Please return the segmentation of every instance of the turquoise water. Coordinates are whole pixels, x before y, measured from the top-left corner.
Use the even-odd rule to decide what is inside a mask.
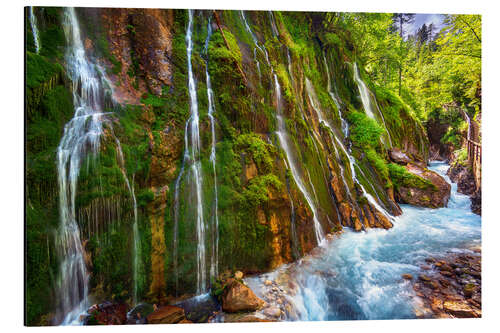
[[[265,298],[266,290],[262,283],[267,279],[277,281],[279,286],[284,291],[286,300],[293,307],[281,318],[287,320],[342,320],[365,319],[392,319],[415,318],[415,309],[419,304],[410,283],[401,278],[402,274],[408,273],[418,275],[426,257],[445,255],[449,251],[467,251],[472,246],[481,244],[481,217],[470,212],[470,201],[468,197],[457,192],[456,184],[452,184],[451,196],[447,207],[438,209],[420,208],[402,204],[403,214],[396,219],[391,230],[371,229],[365,232],[354,232],[346,228],[343,234],[316,254],[262,276],[246,279],[250,287],[260,296]],[[449,181],[445,174],[449,166],[441,162],[432,162],[429,168],[441,174]]]

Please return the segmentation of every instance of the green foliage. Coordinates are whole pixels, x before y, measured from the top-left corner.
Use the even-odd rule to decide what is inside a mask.
[[[243,134],[237,137],[235,144],[236,149],[250,152],[254,161],[259,169],[264,173],[270,172],[273,166],[274,157],[277,153],[275,147],[269,144],[262,140],[259,136],[254,133],[247,134]]]
[[[60,74],[63,70],[61,65],[47,61],[45,57],[36,54],[28,51],[26,53],[26,85],[28,89],[33,89],[48,81],[55,76]]]
[[[453,165],[460,165],[466,167],[468,166],[468,163],[467,148],[465,147],[455,151],[454,154],[455,158],[453,162]]]
[[[146,105],[149,105],[155,107],[161,107],[165,105],[165,100],[155,95],[151,94],[147,94],[147,97],[142,99],[141,100],[142,103]]]
[[[353,111],[346,116],[350,124],[350,137],[353,144],[361,148],[376,147],[379,145],[380,137],[384,130],[382,128],[377,122],[369,117],[365,113]]]
[[[389,170],[385,160],[379,156],[375,150],[373,149],[368,149],[366,152],[366,156],[372,166],[374,167],[384,180],[389,180]]]
[[[139,208],[140,207],[144,207],[149,203],[153,201],[155,197],[155,194],[149,188],[145,188],[147,189],[143,189],[137,196],[137,200]]]
[[[248,186],[244,189],[240,203],[243,207],[253,207],[253,208],[261,206],[269,201],[269,190],[272,188],[276,190],[281,190],[283,186],[282,182],[278,179],[276,175],[270,174],[265,175],[254,178],[249,182]]]

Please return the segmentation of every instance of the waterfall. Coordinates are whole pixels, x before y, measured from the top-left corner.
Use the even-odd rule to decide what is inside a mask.
[[[309,79],[306,78],[306,90],[312,107],[318,115],[319,122],[324,124],[325,126],[329,128],[338,145],[340,146],[347,157],[349,161],[352,176],[355,183],[359,185],[363,193],[363,194],[372,205],[389,219],[393,221],[393,217],[383,208],[380,205],[366,189],[358,179],[355,167],[358,167],[360,172],[363,173],[360,167],[356,163],[355,158],[347,150],[344,145],[338,137],[329,121],[325,117],[322,111],[317,102],[317,98],[313,87]],[[342,178],[345,176],[342,169],[341,174]],[[371,184],[365,174],[363,174],[369,183]],[[377,193],[373,187],[372,188],[375,194]],[[345,178],[343,183],[347,185],[345,182]]]
[[[188,142],[186,142],[186,148],[191,154],[185,154],[188,158],[191,164],[191,171],[193,175],[196,194],[196,220],[197,246],[197,294],[203,294],[206,290],[206,260],[205,237],[205,224],[203,214],[202,179],[202,174],[200,156],[200,147],[201,149],[199,130],[199,118],[196,85],[193,72],[191,60],[193,45],[192,37],[193,23],[193,10],[189,10],[189,19],[186,36],[186,44],[188,75],[188,88],[189,92],[191,116],[188,120],[189,124],[190,137]]]
[[[346,228],[340,237],[323,248],[324,252],[318,255],[310,255],[303,259],[259,276],[246,277],[245,281],[258,297],[264,297],[275,288],[283,291],[286,307],[270,299],[270,305],[280,307],[284,313],[284,320],[290,321],[301,320],[342,320],[393,319],[416,318],[416,310],[422,308],[412,284],[403,280],[400,275],[407,273],[417,276],[429,273],[422,266],[428,257],[439,258],[454,253],[471,254],[469,247],[481,245],[481,218],[470,211],[470,200],[468,196],[458,193],[456,184],[451,184],[451,194],[448,207],[434,209],[402,205],[403,214],[396,218],[398,222],[389,230],[371,229],[359,234]],[[430,162],[430,169],[437,172],[447,180],[446,172],[449,166],[443,163]],[[267,279],[277,283],[267,288],[264,283]]]
[[[189,160],[188,135],[188,131],[189,119],[185,125],[184,140],[185,144],[183,160],[182,164],[181,169],[175,183],[174,200],[174,223],[173,246],[173,262],[175,286],[175,291],[177,297],[178,295],[178,227],[179,223],[180,195],[180,186],[182,178],[184,174],[185,169],[185,165]]]
[[[246,18],[245,14],[243,10],[240,10],[240,15],[244,24],[245,28],[249,33],[250,34],[255,46],[253,50],[254,57],[254,61],[256,64],[257,69],[259,78],[259,83],[261,80],[261,74],[260,63],[257,58],[257,49],[259,49],[262,53],[262,49],[259,45],[256,37],[250,27],[246,19]]]
[[[341,126],[343,134],[344,134],[344,138],[347,138],[349,133],[349,127],[347,122],[343,117],[342,115],[340,102],[336,92],[333,91],[331,85],[331,79],[328,65],[325,54],[323,54],[323,58],[326,70],[327,78],[327,87],[328,93],[334,102],[335,105],[337,109],[337,113],[339,118],[341,122]]]
[[[37,54],[39,53],[41,46],[40,40],[39,37],[39,33],[37,25],[37,19],[35,15],[33,10],[33,6],[29,6],[29,16],[31,28],[33,35],[35,45],[35,49]]]
[[[211,87],[211,83],[208,68],[208,46],[212,33],[212,26],[209,18],[207,26],[207,35],[205,43],[206,69],[206,80],[208,103],[208,115],[210,119],[211,127],[211,136],[212,140],[211,147],[210,159],[213,168],[214,194],[214,223],[212,229],[212,252],[211,259],[210,278],[216,278],[218,274],[218,244],[219,240],[218,227],[219,222],[218,219],[218,193],[217,184],[216,161],[216,151],[215,122],[214,115],[215,109],[213,91]]]
[[[318,219],[318,213],[317,208],[304,184],[300,175],[295,161],[292,155],[291,149],[284,117],[282,113],[281,100],[281,89],[275,72],[274,75],[274,79],[276,99],[276,114],[278,127],[277,134],[280,144],[286,155],[294,180],[307,202],[313,214],[314,229],[317,242],[318,245],[322,243],[324,236],[321,225]]]
[[[89,276],[85,261],[85,255],[76,218],[75,205],[78,178],[82,162],[89,154],[97,156],[100,149],[100,139],[104,133],[102,123],[106,122],[118,148],[118,156],[120,167],[134,204],[134,241],[138,240],[137,227],[137,207],[133,188],[130,184],[124,170],[124,160],[119,140],[114,136],[111,124],[106,117],[107,113],[103,112],[105,89],[106,78],[102,76],[97,64],[93,63],[86,57],[80,32],[79,24],[74,8],[66,8],[63,17],[63,27],[68,46],[66,54],[66,64],[68,76],[72,83],[73,100],[75,111],[73,118],[65,125],[64,132],[57,150],[57,162],[59,193],[60,225],[56,237],[56,243],[58,254],[61,259],[59,276],[56,288],[57,299],[61,302],[58,309],[58,319],[64,324],[78,323],[80,314],[88,308]],[[138,250],[134,245],[134,256]]]
[[[463,113],[466,119],[468,126],[467,135],[467,139],[470,140],[471,140],[471,121],[469,116],[466,111],[461,112]]]
[[[369,117],[377,121],[377,120],[374,114],[371,100],[370,95],[372,94],[364,82],[361,78],[359,74],[359,70],[355,61],[354,63],[354,78],[357,84],[364,110]],[[377,104],[377,110],[382,120],[389,142],[389,143],[392,148],[392,142],[391,137],[386,125],[385,120]]]
[[[137,203],[134,190],[133,183],[131,185],[126,174],[124,166],[124,158],[123,153],[120,142],[115,136],[115,141],[117,146],[117,150],[120,161],[120,167],[123,177],[132,199],[134,216],[133,231],[133,279],[134,283],[133,298],[134,305],[138,303],[138,286],[139,272],[142,267],[141,266],[142,262],[140,260],[141,255],[141,251],[140,236],[138,228],[138,220]]]
[[[274,37],[278,37],[279,35],[279,33],[276,26],[273,13],[272,11],[268,11],[270,21],[273,35]]]
[[[88,306],[88,288],[89,274],[87,270],[80,234],[75,212],[75,202],[77,182],[82,160],[89,150],[94,154],[98,154],[100,143],[100,138],[103,133],[102,123],[101,94],[100,81],[95,71],[93,64],[88,61],[86,57],[80,34],[79,25],[74,8],[66,8],[64,13],[63,24],[68,47],[66,55],[67,72],[73,85],[73,97],[75,108],[75,115],[65,126],[63,135],[57,150],[57,161],[59,192],[60,226],[56,238],[56,245],[61,259],[60,272],[56,292],[61,303],[59,308],[60,314],[65,316],[62,322],[66,324],[73,323]]]

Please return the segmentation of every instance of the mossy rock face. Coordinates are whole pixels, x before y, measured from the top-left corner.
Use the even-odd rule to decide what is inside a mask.
[[[389,168],[390,175],[396,189],[395,196],[398,202],[410,204],[418,206],[434,208],[443,207],[447,205],[450,196],[451,186],[445,179],[435,172],[410,163],[405,167],[390,163]]]
[[[199,164],[202,174],[203,214],[207,228],[206,256],[212,256],[214,234],[210,233],[218,215],[219,241],[218,246],[219,272],[240,270],[246,274],[268,271],[302,256],[316,246],[312,210],[289,168],[289,159],[294,159],[303,182],[314,202],[324,231],[336,232],[342,224],[362,231],[363,226],[388,228],[370,205],[359,185],[354,181],[349,159],[342,146],[355,157],[357,178],[366,189],[394,214],[398,209],[391,194],[394,187],[400,201],[429,206],[443,203],[440,184],[426,169],[422,174],[389,164],[384,139],[387,135],[381,123],[370,118],[363,112],[352,70],[354,43],[345,32],[339,31],[321,36],[308,14],[275,12],[274,21],[279,35],[274,35],[267,12],[247,12],[246,17],[260,45],[256,47],[238,12],[219,12],[221,27],[216,26],[212,11],[197,11],[194,16],[192,61],[198,102],[201,148]],[[77,9],[85,43],[92,58],[100,62],[119,93],[131,94],[124,104],[106,108],[111,126],[105,128],[100,153],[84,160],[78,183],[77,208],[85,249],[91,259],[91,288],[94,296],[118,302],[131,302],[133,290],[133,203],[123,175],[129,180],[135,191],[138,211],[137,220],[141,246],[138,297],[151,303],[164,302],[170,297],[196,293],[197,272],[197,240],[191,165],[187,163],[179,183],[178,230],[175,234],[175,187],[183,165],[186,123],[190,116],[185,32],[188,18],[186,10],[120,9]],[[53,307],[52,287],[58,272],[58,260],[52,235],[59,222],[55,153],[65,125],[73,113],[72,93],[65,83],[64,62],[64,38],[60,8],[47,8],[42,15],[46,23],[40,28],[42,49],[39,55],[33,53],[32,41],[28,41],[27,64],[27,247],[27,323],[34,324]],[[426,139],[421,126],[400,99],[370,83],[367,75],[361,73],[378,101],[394,145],[411,153],[412,160],[426,160]],[[281,147],[276,132],[278,108],[273,73],[281,86],[282,112],[290,144],[290,157]],[[207,70],[210,76],[214,96],[215,174],[211,160],[212,120],[208,115]],[[320,124],[305,87],[306,77],[316,92],[315,106],[321,109],[333,128]],[[213,34],[205,50],[208,17],[212,19]],[[350,123],[349,135],[343,138],[340,116]],[[120,163],[114,136],[120,140],[125,162]],[[219,297],[224,292],[216,281],[207,281]],[[174,263],[174,239],[177,245],[178,267]],[[341,103],[336,105],[330,95],[333,90]],[[117,45],[129,45],[122,54]],[[155,30],[148,41],[148,26]],[[215,207],[215,184],[218,197]]]

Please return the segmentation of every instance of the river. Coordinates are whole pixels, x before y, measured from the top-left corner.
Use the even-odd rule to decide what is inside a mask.
[[[451,196],[447,207],[438,209],[422,208],[402,204],[403,214],[395,219],[393,228],[389,230],[371,229],[365,232],[354,232],[346,227],[340,236],[316,251],[295,263],[283,266],[272,272],[256,277],[249,277],[244,280],[258,296],[283,309],[282,320],[343,320],[366,319],[393,319],[416,318],[415,311],[420,305],[410,282],[400,276],[406,273],[417,275],[422,272],[421,266],[426,258],[443,256],[450,252],[468,252],[470,248],[481,244],[481,217],[470,212],[470,198],[457,192],[457,185],[452,183]],[[431,162],[429,168],[439,173],[449,182],[446,172],[450,166],[442,162]],[[265,286],[265,280],[273,281],[273,285]],[[273,297],[273,290],[283,297]]]

